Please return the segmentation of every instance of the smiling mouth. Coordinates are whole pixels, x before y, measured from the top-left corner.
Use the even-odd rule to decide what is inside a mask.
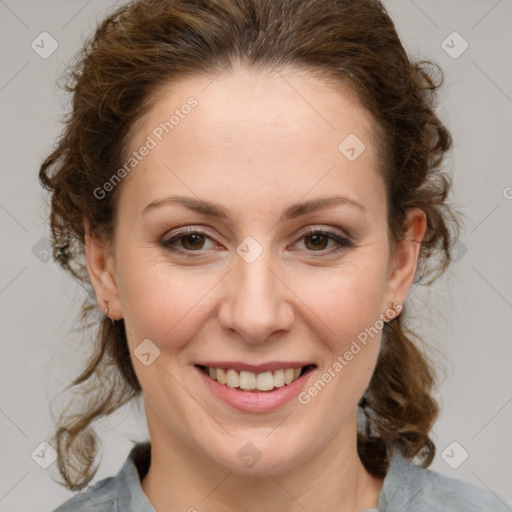
[[[317,366],[313,364],[310,364],[305,366],[297,368],[289,368],[263,372],[258,374],[248,371],[237,371],[231,368],[227,369],[223,368],[215,368],[202,365],[195,365],[199,368],[210,378],[225,386],[239,391],[256,392],[271,392],[279,388],[289,385],[307,373],[314,370]]]

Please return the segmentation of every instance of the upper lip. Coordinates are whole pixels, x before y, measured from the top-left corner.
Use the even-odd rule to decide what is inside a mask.
[[[312,361],[277,361],[258,364],[251,364],[243,362],[233,361],[202,361],[195,364],[198,365],[215,368],[229,369],[233,369],[239,372],[242,371],[249,371],[257,374],[270,371],[270,372],[281,369],[294,368],[301,368],[305,366],[312,365],[317,366]]]

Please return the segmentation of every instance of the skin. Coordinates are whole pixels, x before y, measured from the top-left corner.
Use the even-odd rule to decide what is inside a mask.
[[[386,190],[378,168],[379,157],[370,131],[374,121],[348,88],[334,87],[296,70],[262,73],[239,66],[216,77],[189,77],[164,89],[150,113],[134,128],[131,147],[138,148],[157,125],[194,95],[199,104],[122,180],[114,241],[108,242],[91,233],[86,221],[86,255],[89,274],[102,310],[107,297],[110,317],[124,320],[134,367],[142,387],[152,448],[150,469],[141,486],[156,510],[258,511],[267,509],[283,511],[357,511],[376,506],[383,481],[371,476],[361,463],[356,451],[357,405],[367,387],[376,364],[381,338],[380,332],[305,406],[294,400],[273,412],[249,413],[236,410],[211,395],[192,365],[201,359],[255,362],[311,360],[319,365],[304,388],[310,387],[350,346],[355,337],[387,312],[391,301],[403,303],[414,278],[420,244],[427,227],[423,210],[409,209],[407,235],[392,252],[386,221]],[[150,202],[176,194],[216,202],[230,212],[224,221],[193,212],[180,205],[166,205],[141,213]],[[338,195],[360,202],[364,210],[344,203],[281,222],[280,215],[291,203]],[[194,258],[178,254],[159,244],[183,226],[195,227],[212,238],[178,240],[173,246],[201,256]],[[337,148],[346,135],[355,133],[367,148],[355,161],[349,161]],[[303,236],[307,227],[351,237],[353,245],[334,252],[337,242]],[[160,349],[160,356],[147,367],[132,354],[143,339],[149,339]],[[236,253],[236,248],[248,235],[256,239],[264,252],[250,264]],[[247,442],[253,443],[261,454],[260,461],[248,468],[236,455]]]

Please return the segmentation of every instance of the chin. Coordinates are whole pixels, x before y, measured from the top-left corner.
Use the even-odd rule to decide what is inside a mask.
[[[288,472],[307,458],[312,448],[310,439],[304,439],[304,443],[290,442],[286,445],[283,440],[292,438],[283,431],[280,435],[271,440],[268,432],[247,436],[242,435],[214,444],[204,447],[205,454],[219,465],[237,474],[266,477],[270,474],[276,474]],[[210,450],[213,445],[215,451]]]

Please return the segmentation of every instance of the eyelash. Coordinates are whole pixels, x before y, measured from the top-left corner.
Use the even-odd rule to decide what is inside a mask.
[[[337,243],[337,247],[329,250],[325,249],[316,251],[312,250],[310,251],[306,250],[306,252],[324,254],[332,254],[354,246],[353,242],[349,239],[338,234],[337,232],[330,230],[314,228],[309,228],[301,234],[297,241],[309,236],[317,234],[323,235],[327,235],[329,239]],[[204,232],[194,228],[186,228],[179,231],[169,238],[163,239],[160,243],[161,246],[168,250],[178,254],[186,255],[186,257],[200,257],[205,249],[201,249],[194,251],[183,249],[179,249],[172,246],[182,238],[193,234],[204,235],[209,239],[213,241],[213,238]]]

